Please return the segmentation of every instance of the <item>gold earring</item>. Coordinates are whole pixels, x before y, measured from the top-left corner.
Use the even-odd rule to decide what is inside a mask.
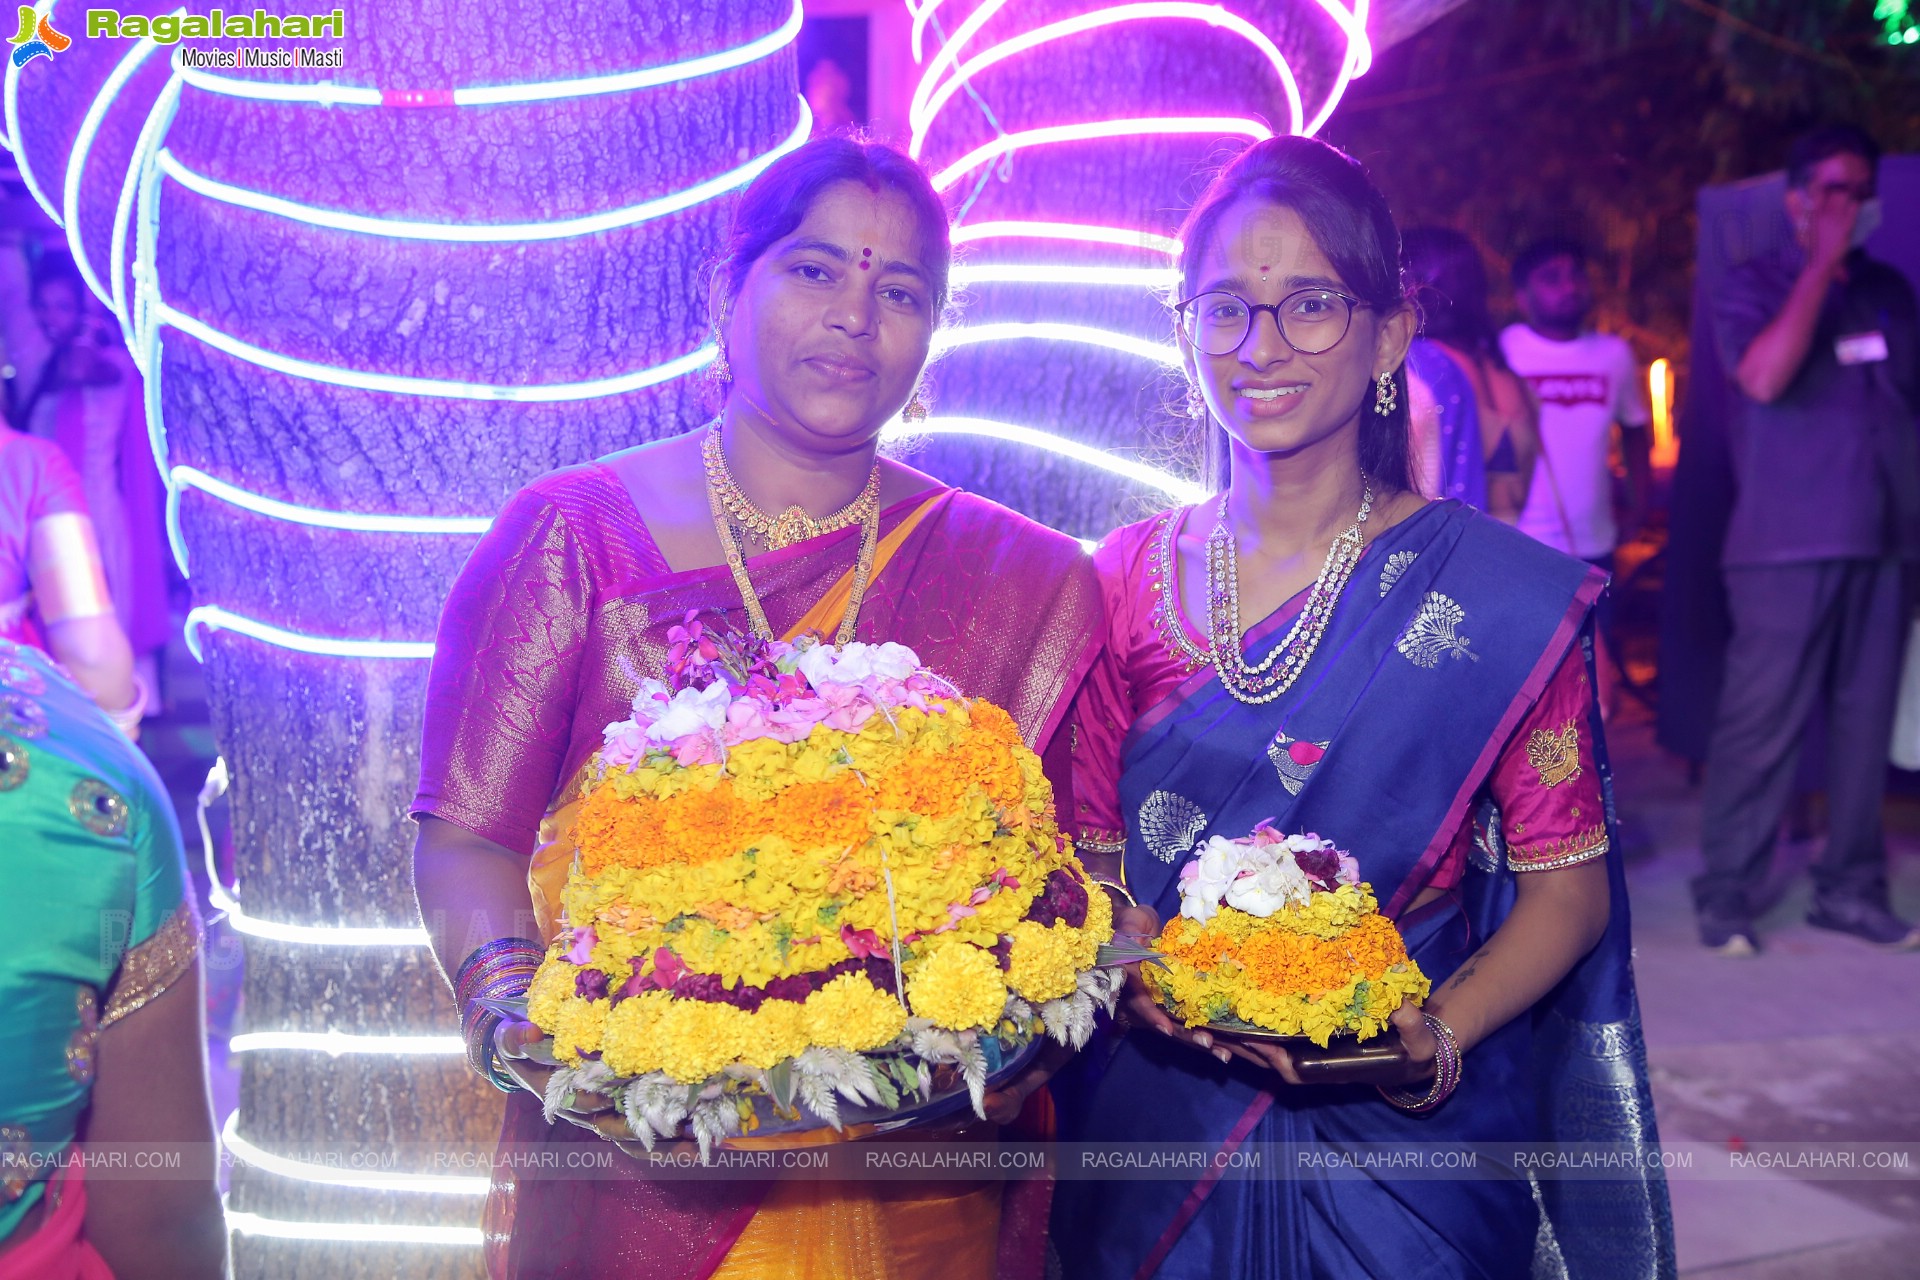
[[[1390,371],[1379,374],[1376,383],[1375,413],[1384,416],[1391,414],[1396,408],[1398,403],[1397,390],[1393,382],[1393,375]]]
[[[707,366],[706,377],[709,382],[718,387],[724,387],[731,384],[733,378],[724,343],[718,345],[718,351],[712,362]]]
[[[1206,407],[1205,402],[1197,386],[1189,383],[1186,394],[1185,408],[1187,417],[1192,420],[1198,421],[1206,416]]]
[[[903,421],[910,424],[918,424],[927,420],[930,415],[930,409],[923,397],[921,389],[917,387],[901,414]]]

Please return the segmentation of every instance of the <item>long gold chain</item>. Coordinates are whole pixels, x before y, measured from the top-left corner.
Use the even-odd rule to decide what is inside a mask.
[[[845,507],[817,520],[798,505],[791,505],[775,517],[758,508],[734,480],[722,449],[719,419],[715,419],[703,441],[702,450],[709,486],[734,522],[774,551],[843,529],[863,520],[870,510],[877,511],[881,472],[877,459],[862,491]]]
[[[1374,503],[1371,482],[1363,475],[1363,496],[1356,522],[1332,541],[1327,557],[1302,610],[1285,636],[1258,664],[1248,665],[1243,657],[1237,543],[1227,521],[1227,494],[1220,496],[1217,521],[1207,540],[1209,656],[1226,690],[1239,701],[1253,706],[1270,702],[1287,691],[1310,661],[1332,618],[1333,612],[1365,547],[1362,530]]]
[[[703,449],[707,459],[706,475],[709,504],[723,554],[757,635],[768,640],[775,638],[747,569],[743,552],[735,537],[721,483],[730,481],[718,448],[718,426],[716,422]],[[877,496],[878,463],[863,497],[855,500],[862,532],[848,603],[836,632],[835,645],[845,645],[852,640],[877,553],[879,516]]]

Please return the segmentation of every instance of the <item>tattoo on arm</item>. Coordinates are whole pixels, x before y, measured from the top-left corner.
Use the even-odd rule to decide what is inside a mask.
[[[1467,961],[1444,985],[1443,990],[1452,990],[1458,987],[1474,974],[1480,961],[1487,957],[1490,952],[1490,945],[1484,946]]]

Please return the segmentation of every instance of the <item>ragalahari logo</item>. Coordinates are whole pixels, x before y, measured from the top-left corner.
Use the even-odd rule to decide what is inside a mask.
[[[8,42],[15,46],[11,56],[13,65],[20,68],[37,56],[51,57],[56,53],[65,51],[72,43],[71,38],[54,29],[48,16],[37,15],[33,7],[22,4],[19,8],[19,31]]]

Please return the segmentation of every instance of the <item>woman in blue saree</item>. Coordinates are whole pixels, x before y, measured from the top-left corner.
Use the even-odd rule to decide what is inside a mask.
[[[1179,324],[1195,414],[1223,427],[1230,481],[1221,497],[1117,531],[1095,556],[1109,605],[1109,656],[1075,709],[1075,820],[1083,858],[1125,899],[1120,928],[1150,936],[1179,907],[1178,873],[1210,836],[1243,837],[1264,819],[1286,832],[1317,832],[1352,853],[1434,988],[1423,1011],[1405,1005],[1392,1019],[1406,1053],[1401,1089],[1303,1083],[1285,1048],[1178,1027],[1135,982],[1121,1027],[1060,1089],[1065,1136],[1089,1142],[1261,1147],[1272,1176],[1062,1184],[1054,1233],[1068,1276],[1404,1277],[1667,1276],[1675,1270],[1628,952],[1627,896],[1611,838],[1610,788],[1591,682],[1589,614],[1605,578],[1454,501],[1426,502],[1409,479],[1403,362],[1413,331],[1387,205],[1356,162],[1312,139],[1280,138],[1253,145],[1216,178],[1183,227]],[[1540,1180],[1486,1157],[1466,1179],[1359,1174],[1297,1159],[1383,1144],[1407,1150],[1457,1143],[1621,1143],[1635,1171],[1603,1181]]]

